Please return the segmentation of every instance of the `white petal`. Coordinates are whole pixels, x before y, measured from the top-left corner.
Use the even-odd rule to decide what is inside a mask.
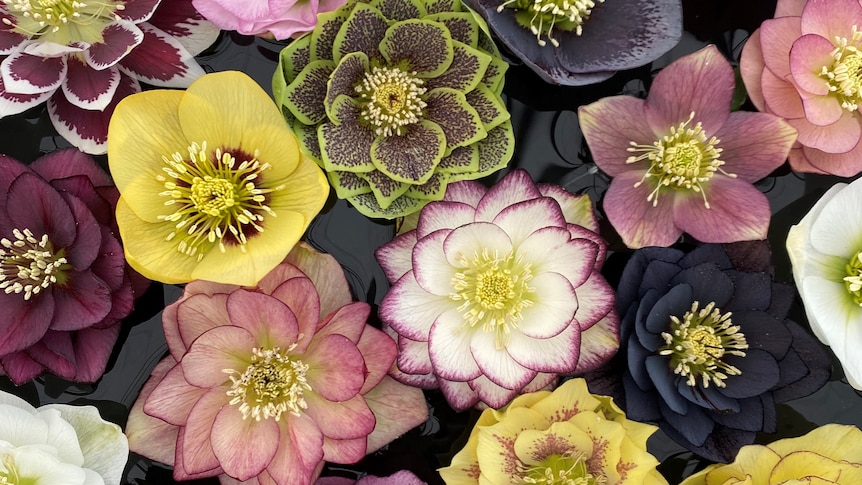
[[[540,192],[528,173],[523,170],[514,170],[508,174],[492,186],[477,205],[476,221],[491,221],[505,208],[519,202],[542,197]]]
[[[412,260],[413,274],[418,284],[429,293],[440,296],[447,296],[454,292],[452,281],[458,269],[454,268],[449,262],[444,251],[444,243],[449,231],[444,229],[435,232],[419,240],[412,251]]]
[[[33,413],[29,411],[16,406],[0,404],[0,439],[9,443],[14,446],[35,445],[46,443],[49,427],[43,420]]]
[[[38,410],[38,415],[48,426],[48,434],[45,443],[50,445],[56,448],[58,457],[64,462],[70,464],[78,466],[82,466],[84,462],[84,457],[81,450],[75,428],[63,418],[58,410],[50,407],[45,406]]]
[[[508,234],[514,246],[518,246],[529,236],[536,231],[549,226],[565,228],[567,224],[558,203],[553,198],[541,197],[514,204],[503,209],[492,221]]]
[[[510,356],[522,366],[539,372],[568,373],[574,371],[579,361],[579,347],[581,346],[580,331],[576,326],[572,326],[555,336],[542,339],[535,339],[524,335],[520,332],[512,332],[506,349]]]
[[[453,306],[454,302],[446,296],[439,296],[428,293],[417,283],[411,270],[395,283],[386,294],[380,305],[379,314],[382,321],[390,325],[398,333],[416,341],[427,341],[431,326],[440,314]]]
[[[431,328],[429,339],[429,354],[435,371],[441,379],[465,381],[475,378],[481,374],[480,370],[471,351],[470,343],[474,333],[482,333],[481,329],[473,329],[466,324],[462,315],[457,310],[453,309],[440,315]]]
[[[854,347],[848,340],[849,327],[862,325],[862,309],[853,303],[852,297],[846,290],[844,283],[829,280],[814,276],[810,276],[802,281],[806,297],[804,303],[809,312],[817,318],[809,322],[812,328],[816,328],[815,334],[826,344],[830,346],[838,359],[844,365],[853,354],[858,354],[858,346]],[[849,353],[845,344],[851,344]]]
[[[500,228],[494,224],[481,222],[462,226],[454,230],[446,237],[443,247],[450,265],[456,268],[466,268],[466,261],[471,261],[486,251],[490,256],[502,258],[508,255],[512,250],[512,245],[509,236]]]
[[[535,338],[547,338],[558,334],[570,324],[578,307],[578,299],[575,291],[567,279],[560,274],[549,272],[536,275],[528,284],[535,290],[532,294],[533,305],[525,308],[521,311],[522,320],[519,324],[519,330],[526,335]]]
[[[504,347],[498,348],[496,336],[493,332],[486,332],[476,331],[472,338],[470,347],[473,357],[485,376],[494,383],[505,388],[519,391],[535,377],[536,371],[524,367],[517,363],[509,354]]]
[[[16,407],[20,409],[28,412],[34,415],[36,414],[36,408],[31,405],[27,402],[21,398],[13,394],[4,391],[0,391],[0,405],[4,405]]]
[[[575,288],[581,285],[590,275],[593,271],[599,251],[598,245],[588,239],[571,239],[569,230],[555,227],[548,227],[534,232],[517,248],[516,256],[533,265],[531,269],[535,274],[550,271],[558,273],[567,278]]]
[[[463,411],[472,407],[478,402],[479,398],[478,394],[468,383],[455,381],[450,381],[443,379],[439,379],[439,386],[451,407],[458,412]]]
[[[848,210],[848,208],[862,207],[862,181],[857,180],[839,191],[829,193],[831,197],[822,207],[819,214],[815,214],[810,233],[810,240],[813,247],[823,253],[836,256],[850,257],[856,252],[862,250],[862,211],[856,210]]]
[[[453,229],[466,224],[474,222],[476,209],[467,204],[459,202],[440,201],[432,202],[424,207],[420,213],[417,225],[418,237],[422,238],[435,231],[441,229]]]
[[[16,470],[22,479],[20,483],[25,483],[35,485],[91,485],[86,482],[86,473],[81,467],[60,462],[55,456],[48,453],[43,448],[29,447],[20,447],[14,450],[12,456]]]
[[[396,237],[391,241],[378,248],[375,252],[375,256],[382,268],[387,278],[391,282],[395,282],[405,274],[412,268],[412,251],[417,241],[416,231],[412,230]]]
[[[485,376],[481,376],[473,380],[468,383],[477,395],[481,402],[491,408],[498,409],[506,405],[514,398],[521,393],[520,390],[512,390],[501,387],[490,380]]]
[[[74,406],[58,404],[44,406],[43,408],[54,408],[60,411],[63,417],[75,428],[84,458],[83,466],[96,472],[102,477],[107,485],[116,485],[120,483],[125,465],[128,458],[128,440],[119,426],[103,419],[96,408],[92,406]]]

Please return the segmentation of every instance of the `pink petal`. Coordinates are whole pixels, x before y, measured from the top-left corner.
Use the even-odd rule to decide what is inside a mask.
[[[43,372],[45,368],[31,358],[23,351],[18,351],[0,356],[0,374],[5,375],[17,386],[23,385]]]
[[[680,58],[659,72],[654,80],[647,97],[645,111],[646,119],[655,134],[665,134],[670,129],[689,119],[691,113],[695,112],[695,121],[702,123],[705,133],[715,133],[723,124],[730,111],[730,104],[735,86],[733,70],[727,61],[714,45],[710,45],[692,54]]]
[[[229,369],[242,373],[249,363],[252,355],[252,349],[259,345],[245,328],[230,326],[221,326],[208,331],[196,339],[182,359],[181,363],[186,380],[191,384],[200,387],[212,387],[221,385],[229,381],[228,374],[222,371]]]
[[[376,423],[373,431],[367,438],[367,453],[373,453],[383,446],[391,442],[409,430],[425,422],[428,418],[428,411],[423,392],[419,389],[402,384],[387,376],[372,390],[363,397],[376,418]]]
[[[268,273],[258,282],[257,286],[263,293],[271,295],[280,285],[289,280],[295,278],[308,278],[295,264],[284,261]],[[239,287],[235,287],[224,292],[229,293]]]
[[[653,132],[645,121],[645,101],[631,96],[610,96],[579,108],[578,117],[581,129],[597,166],[604,172],[613,177],[633,169],[639,165],[625,162],[633,154],[627,151],[631,142],[641,145],[651,145],[660,137]]]
[[[225,473],[240,480],[246,480],[260,474],[270,463],[278,450],[281,437],[278,423],[271,419],[263,419],[259,421],[252,419],[244,419],[241,413],[235,408],[231,406],[224,406],[217,414],[212,425],[212,431],[211,440],[213,451]],[[253,446],[236,446],[239,444],[253,444]]]
[[[250,334],[254,347],[272,348],[277,347],[284,349],[297,342],[298,336],[298,328],[296,317],[289,307],[279,300],[270,296],[245,290],[236,290],[229,295],[227,301],[227,311],[232,324],[244,329]]]
[[[102,41],[91,45],[85,52],[85,60],[90,67],[97,70],[102,70],[115,65],[125,57],[134,49],[141,44],[144,39],[144,35],[140,28],[133,23],[120,19],[108,24],[102,31]]]
[[[572,240],[568,230],[555,227],[548,227],[535,232],[517,248],[515,257],[532,264],[532,270],[534,274],[550,271],[555,272],[563,276],[575,287],[583,283],[588,277],[592,271],[600,248],[593,241],[585,239],[578,239]]]
[[[711,208],[705,208],[701,194],[693,194],[675,197],[673,212],[675,225],[701,242],[718,243],[765,239],[770,219],[769,202],[763,194],[749,183],[742,180],[717,175],[710,180],[705,192]]]
[[[204,393],[191,408],[186,424],[181,430],[178,442],[176,462],[181,463],[184,473],[192,475],[208,472],[220,466],[224,466],[223,462],[218,459],[214,452],[212,435],[217,431],[215,424],[216,417],[222,411],[242,417],[237,407],[227,404],[229,398],[226,394],[226,388],[213,388]]]
[[[505,348],[498,348],[496,344],[496,336],[491,332],[475,332],[471,342],[471,351],[477,364],[487,378],[496,384],[509,389],[519,390],[533,379],[536,374],[535,370],[526,368],[517,363],[508,353]]]
[[[806,119],[800,118],[787,120],[798,132],[797,141],[803,145],[831,153],[844,153],[853,149],[859,141],[862,134],[862,126],[853,113],[845,112],[836,123],[826,126],[818,126],[811,123]]]
[[[831,66],[834,60],[831,54],[835,47],[828,39],[815,34],[807,34],[796,40],[792,45],[790,52],[790,67],[793,79],[797,86],[806,91],[813,94],[824,96],[829,94],[829,84],[819,75],[823,66]]]
[[[318,330],[317,336],[323,336],[331,334],[337,334],[345,336],[354,343],[358,343],[364,332],[370,327],[366,325],[367,320],[371,310],[369,304],[362,302],[354,302],[340,308],[326,316],[320,323]]]
[[[172,349],[176,349],[175,358],[181,359],[188,349],[197,338],[209,330],[217,327],[231,325],[226,309],[227,295],[219,294],[208,296],[204,294],[196,294],[167,307],[166,314],[173,313],[173,319],[169,316],[162,317],[168,344]],[[174,332],[168,328],[176,328],[176,338]]]
[[[629,248],[638,248],[648,246],[671,246],[683,232],[674,225],[672,211],[673,200],[669,193],[658,197],[658,206],[646,199],[653,189],[649,183],[644,183],[635,188],[635,184],[641,181],[642,173],[631,171],[622,174],[614,178],[606,193],[603,206],[609,220]]]
[[[360,390],[360,394],[364,394],[368,392],[380,382],[386,375],[396,358],[398,350],[395,341],[382,331],[367,325],[357,346],[364,358],[367,372],[363,386]]]
[[[482,328],[471,329],[465,321],[461,313],[454,309],[441,314],[431,328],[429,337],[428,352],[434,371],[441,379],[466,381],[477,377],[482,373],[471,352],[470,346],[471,336],[475,333],[482,333]]]
[[[286,257],[285,262],[292,264],[302,271],[313,283],[319,296],[320,304],[320,315],[324,316],[345,305],[349,304],[353,301],[348,283],[344,275],[344,271],[336,259],[330,255],[321,253],[300,241]]]
[[[50,329],[60,331],[73,331],[89,327],[99,322],[107,316],[111,309],[111,290],[103,281],[97,278],[89,271],[72,273],[70,276],[69,287],[59,288],[53,291],[55,304],[55,316],[51,323]]]
[[[794,171],[803,172],[824,174],[829,173],[824,170],[814,165],[811,159],[817,159],[822,156],[826,156],[830,158],[835,158],[842,160],[846,154],[830,154],[814,149],[805,149],[797,143],[791,150],[788,159],[791,167]],[[824,166],[830,166],[824,159]],[[862,169],[851,172],[856,174]],[[862,160],[857,157],[855,160]],[[861,147],[858,143],[856,147]],[[842,164],[844,167],[848,164]],[[854,152],[857,150],[854,148]]]
[[[363,385],[366,373],[366,369],[363,357],[353,342],[341,335],[328,335],[321,338],[316,338],[302,357],[303,362],[309,366],[306,376],[308,383],[317,394],[330,401],[343,401],[351,398],[358,394]]]
[[[536,231],[548,227],[556,227],[565,228],[567,223],[560,207],[556,200],[549,197],[540,197],[530,200],[516,203],[503,209],[494,219],[493,223],[505,231],[509,236],[513,245],[517,247]]]
[[[523,319],[519,324],[519,331],[533,338],[547,338],[560,333],[570,324],[579,305],[577,294],[571,283],[563,276],[554,272],[544,272],[535,276],[528,284],[535,289],[532,299],[534,304],[521,310],[521,315]]]
[[[131,409],[125,428],[125,433],[128,437],[130,450],[151,459],[172,465],[174,461],[178,428],[143,412],[144,403],[168,370],[175,366],[176,362],[169,357],[159,362],[153,370],[150,377],[145,383]]]
[[[475,208],[488,190],[485,186],[477,182],[470,180],[464,180],[448,185],[444,199],[445,201],[462,202]]]
[[[398,353],[396,360],[396,365],[401,371],[411,374],[431,374],[434,370],[430,359],[428,342],[419,342],[411,340],[405,337],[398,337],[396,333]]]
[[[766,104],[765,111],[786,118],[795,118],[804,117],[805,113],[801,97],[795,86],[790,82],[776,76],[769,70],[764,70],[760,85]]]
[[[417,230],[412,230],[396,237],[391,241],[378,248],[375,252],[375,256],[382,268],[387,278],[391,282],[395,282],[405,274],[412,269],[412,251],[417,241]]]
[[[129,0],[124,3],[124,9],[116,12],[119,17],[135,24],[143,22],[149,19],[161,2],[161,0]]]
[[[579,350],[581,343],[581,333],[577,326],[572,326],[555,336],[543,339],[536,339],[526,336],[519,332],[512,332],[509,343],[506,347],[506,351],[513,360],[525,368],[540,372],[565,373],[572,372],[578,364]]]
[[[818,126],[827,126],[836,123],[841,117],[845,115],[846,110],[844,110],[836,97],[832,96],[826,96],[812,95],[800,90],[805,116],[808,122]]]
[[[778,0],[774,16],[777,17],[794,16],[798,17],[802,14],[804,6],[808,0]]]
[[[162,377],[150,391],[147,395],[138,399],[145,399],[143,410],[146,414],[160,419],[173,425],[180,426],[185,426],[192,408],[209,389],[192,386],[185,380],[181,365],[174,365],[163,372]],[[221,400],[227,401],[226,397]]]
[[[28,171],[18,176],[9,187],[5,199],[5,209],[12,227],[3,228],[4,236],[8,235],[13,228],[30,229],[37,238],[47,234],[50,241],[55,248],[64,248],[72,245],[76,234],[76,223],[73,212],[66,200],[54,189],[38,176]],[[75,269],[82,270],[93,260],[87,261],[83,257],[80,263],[86,266]]]
[[[413,274],[420,287],[432,295],[447,296],[453,292],[452,280],[457,270],[450,264],[444,251],[444,242],[451,231],[446,229],[441,229],[419,240],[412,251],[413,264]]]
[[[34,95],[56,90],[65,77],[67,72],[66,56],[54,57],[40,57],[17,51],[5,58],[0,64],[0,70],[5,91],[12,93]]]
[[[593,273],[587,281],[576,289],[577,297],[579,305],[574,317],[579,327],[582,331],[587,330],[613,310],[614,291],[600,273]]]
[[[424,238],[433,232],[442,229],[453,229],[462,225],[473,222],[477,210],[472,206],[459,202],[451,202],[443,200],[430,203],[423,208],[419,215],[419,220],[417,226],[417,238]]]
[[[514,170],[500,180],[487,192],[476,206],[475,221],[491,221],[505,208],[515,203],[540,197],[541,194],[529,174],[523,170]]]
[[[617,353],[620,338],[619,327],[619,319],[616,312],[610,312],[601,320],[586,331],[581,333],[581,342],[577,368],[573,372],[580,374],[593,371],[605,364]]]
[[[323,448],[323,436],[317,425],[308,415],[303,414],[298,417],[289,414],[283,429],[278,451],[269,465],[267,471],[277,483],[296,484],[311,483],[318,474],[324,457]]]
[[[809,147],[804,147],[798,150],[792,150],[790,156],[791,167],[796,171],[815,172],[832,174],[844,177],[851,177],[862,172],[862,140],[851,151],[844,153],[828,153]]]
[[[323,447],[325,459],[330,462],[351,464],[359,461],[365,456],[367,448],[367,437],[353,439],[339,440],[325,438]]]
[[[726,123],[715,136],[721,140],[719,144],[722,149],[721,157],[726,163],[722,168],[727,172],[736,174],[740,179],[750,182],[758,181],[783,164],[796,138],[795,130],[783,120],[772,115],[761,113],[735,112],[730,115]]]
[[[187,87],[191,82],[204,74],[202,69],[193,58],[191,54],[175,39],[147,22],[139,25],[143,35],[143,40],[140,45],[125,57],[120,64],[123,69],[140,80],[152,85],[162,87]]]
[[[176,450],[173,459],[173,479],[179,481],[192,480],[220,475],[224,473],[222,469],[219,465],[210,448],[206,454],[201,455],[210,461],[202,463],[203,465],[210,465],[215,464],[215,467],[192,472],[188,471],[185,466],[184,459],[182,455],[188,440],[186,435],[187,431],[185,428],[180,428],[176,438]],[[189,462],[193,466],[198,465],[197,460],[200,457],[195,457]],[[208,431],[205,436],[209,438]]]
[[[763,50],[763,59],[766,66],[776,77],[783,78],[790,74],[790,61],[789,54],[794,41],[802,36],[799,17],[784,17],[782,18],[768,19],[761,24],[761,46]]]
[[[341,440],[349,439],[364,438],[375,428],[375,417],[365,402],[362,396],[356,395],[341,402],[335,402],[318,396],[316,392],[309,392],[304,395],[308,406],[304,413],[314,420],[326,438]]]
[[[319,297],[314,285],[308,278],[302,277],[289,279],[277,287],[271,294],[275,298],[283,302],[296,318],[298,332],[306,334],[310,337],[315,331],[321,318]]]
[[[68,101],[74,105],[87,110],[104,110],[113,98],[120,81],[120,73],[114,66],[103,70],[94,70],[76,57],[70,57],[67,62],[68,68],[68,73],[62,84],[62,90]]]
[[[763,52],[761,46],[761,33],[760,29],[756,29],[749,37],[741,53],[739,66],[740,70],[740,74],[743,81],[749,98],[759,111],[765,111],[765,103],[763,93],[761,87],[761,80],[765,67],[763,57]]]
[[[411,271],[406,274],[393,285],[384,297],[380,305],[379,314],[382,321],[388,324],[400,334],[417,341],[427,341],[431,326],[443,310],[451,306],[449,296],[439,296],[430,294],[420,287]]]
[[[20,113],[47,100],[54,92],[49,90],[49,91],[42,93],[31,95],[13,93],[9,93],[6,89],[1,76],[0,79],[0,118]]]
[[[801,16],[801,29],[803,34],[815,33],[830,39],[840,37],[851,38],[851,20],[862,19],[862,7],[858,0],[810,0],[806,3]]]
[[[60,194],[72,212],[72,216],[75,224],[75,240],[73,244],[67,247],[66,258],[73,269],[79,271],[89,268],[100,254],[102,238],[100,227],[93,214],[83,201],[67,192],[61,192]]]
[[[463,411],[471,408],[479,402],[479,394],[466,382],[451,381],[440,379],[440,388],[450,406],[457,412]]]

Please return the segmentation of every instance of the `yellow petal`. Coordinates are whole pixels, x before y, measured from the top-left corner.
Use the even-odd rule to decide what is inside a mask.
[[[479,465],[483,475],[492,483],[507,484],[512,483],[512,478],[516,476],[518,461],[512,446],[519,434],[525,430],[543,430],[548,428],[550,424],[546,417],[528,408],[518,407],[508,411],[505,419],[496,424],[481,428],[478,438],[477,455]]]
[[[773,468],[779,462],[780,457],[767,447],[756,445],[750,445],[741,447],[734,462],[727,465],[718,465],[710,467],[700,473],[686,479],[682,484],[689,485],[699,484],[720,485],[727,483],[744,483],[748,476],[752,485],[770,485],[769,477]]]
[[[561,385],[548,397],[534,404],[531,408],[555,421],[566,420],[580,412],[587,411],[593,411],[600,405],[600,401],[590,394],[585,381],[581,378],[568,380]]]
[[[621,424],[614,421],[607,421],[594,412],[586,411],[572,417],[569,421],[586,432],[593,442],[594,452],[589,458],[591,465],[599,465],[610,483],[616,483],[620,480],[616,465],[621,461],[622,445],[625,435],[625,430]]]
[[[583,430],[569,422],[552,423],[548,430],[525,430],[519,434],[515,441],[514,448],[515,453],[526,466],[533,466],[548,458],[549,454],[544,450],[553,449],[553,454],[561,455],[572,452],[573,456],[582,455],[587,458],[592,457],[594,444],[589,435]]]
[[[845,460],[862,465],[862,432],[856,426],[835,424],[828,424],[818,427],[800,438],[784,439],[772,443],[767,446],[783,457],[794,451],[813,451],[837,461]]]
[[[842,476],[842,464],[820,454],[809,451],[796,451],[783,457],[773,469],[769,479],[771,483],[783,483],[794,480],[800,480],[810,477],[816,477],[825,480],[829,483],[856,483],[837,479]]]

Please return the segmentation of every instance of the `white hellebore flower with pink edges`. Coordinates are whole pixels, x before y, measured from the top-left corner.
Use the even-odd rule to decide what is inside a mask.
[[[190,0],[0,0],[0,118],[19,113],[46,101],[50,118],[57,132],[82,151],[93,154],[105,154],[108,122],[115,106],[125,96],[141,91],[139,81],[161,87],[185,88],[204,72],[193,58],[216,40],[219,29],[202,17],[194,8]]]
[[[419,214],[416,227],[378,249],[376,255],[393,286],[382,301],[379,312],[385,328],[398,342],[399,353],[392,374],[402,382],[427,389],[440,387],[453,409],[463,410],[474,406],[500,408],[522,393],[553,387],[559,375],[591,371],[607,361],[619,348],[618,318],[613,309],[614,292],[599,273],[606,252],[587,197],[576,197],[558,186],[534,183],[526,171],[516,169],[489,190],[477,182],[463,181],[450,185],[443,200],[428,204]]]
[[[60,404],[45,405],[37,409],[17,396],[0,391],[0,484],[23,485],[119,485],[129,452],[127,439],[118,425],[103,420],[95,407]]]

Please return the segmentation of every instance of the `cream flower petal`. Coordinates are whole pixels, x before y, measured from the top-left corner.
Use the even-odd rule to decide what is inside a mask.
[[[428,351],[435,373],[444,379],[460,381],[466,381],[478,377],[482,372],[478,366],[471,350],[471,337],[477,334],[485,333],[480,329],[470,328],[459,311],[452,309],[440,314],[430,329]]]

